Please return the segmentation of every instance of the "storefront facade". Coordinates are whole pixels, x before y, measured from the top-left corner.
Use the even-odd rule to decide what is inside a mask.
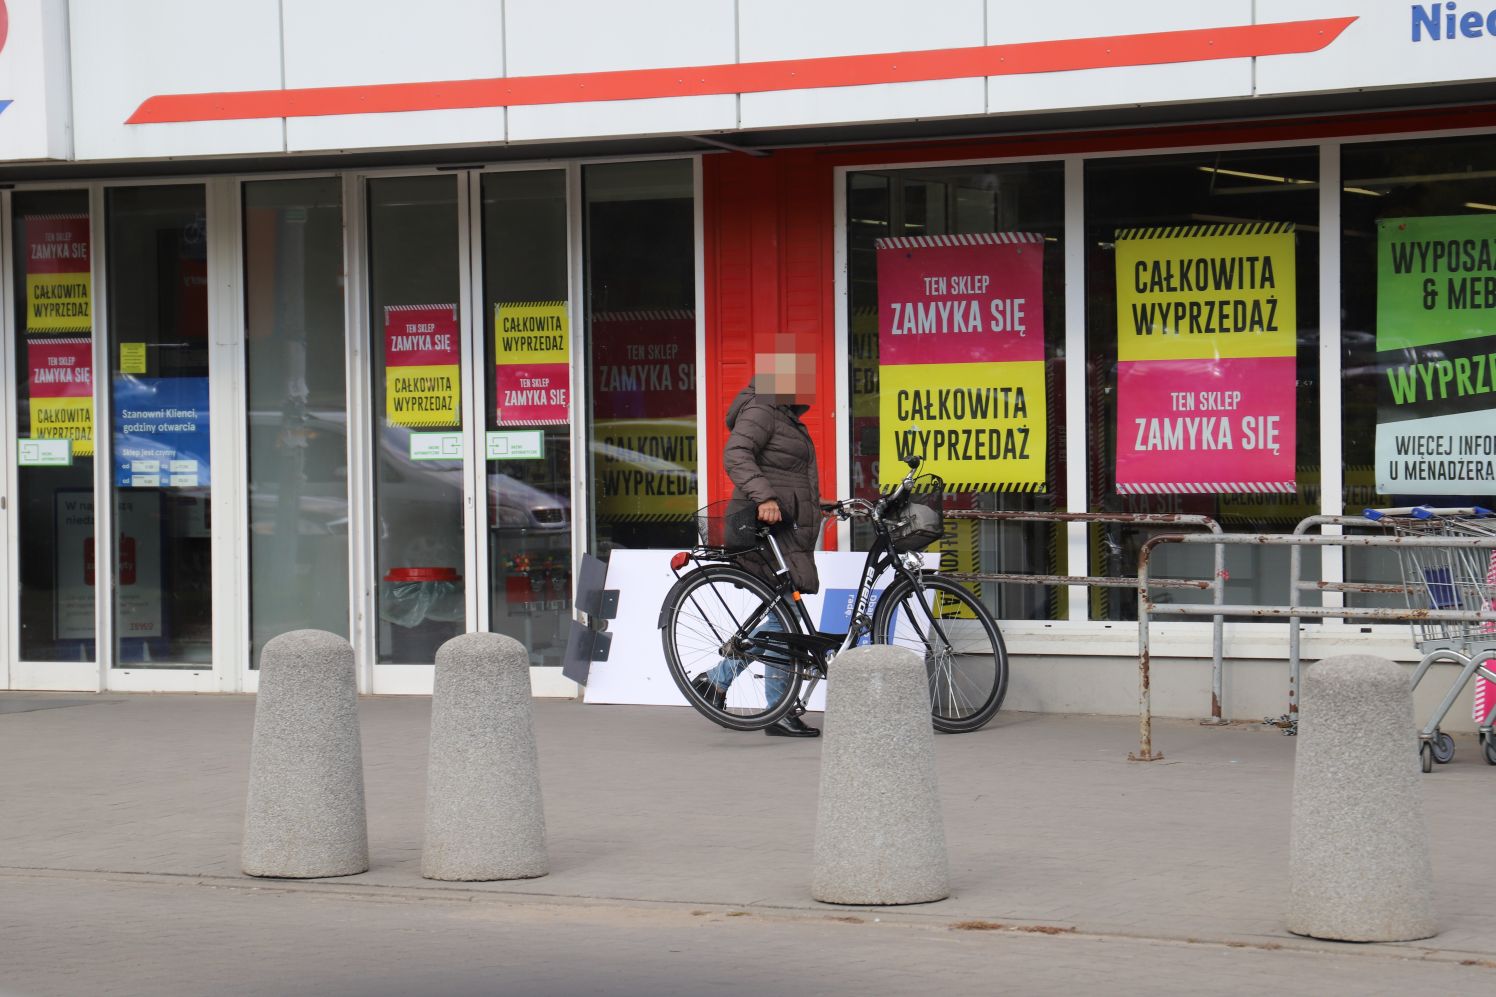
[[[947,0],[910,23],[904,4],[668,3],[590,5],[585,34],[560,5],[435,0],[413,24],[403,4],[240,4],[231,26],[205,4],[8,1],[0,87],[0,295],[3,347],[0,688],[253,691],[259,650],[274,634],[309,625],[349,636],[368,692],[429,692],[434,647],[463,629],[509,632],[531,647],[537,693],[572,694],[559,668],[580,554],[688,545],[694,509],[725,495],[723,413],[776,333],[817,356],[821,403],[810,410],[828,495],[870,494],[895,473],[894,448],[919,450],[949,483],[952,506],[996,510],[1202,513],[1234,532],[1287,531],[1303,516],[1417,501],[1487,499],[1496,418],[1481,386],[1496,309],[1496,13],[1461,4],[1074,4],[1014,22],[1005,4]],[[1123,590],[986,585],[1016,661],[1010,704],[1027,709],[1126,712],[1135,697],[1135,597]],[[1131,574],[1141,529],[963,523],[945,551],[956,568],[1046,574]],[[1284,627],[1228,623],[1228,716],[1260,716],[1282,710]],[[1155,709],[1189,717],[1209,706],[1208,630],[1175,623],[1156,636]],[[1229,560],[1228,603],[1277,604],[1287,591],[1287,554],[1257,550]],[[1407,657],[1406,631],[1327,622],[1306,629],[1306,656],[1348,644]],[[1395,578],[1396,564],[1329,553],[1308,571],[1327,580]],[[964,355],[956,337],[978,321],[1014,334],[1001,356]],[[1208,576],[1199,558],[1172,557],[1165,571]]]

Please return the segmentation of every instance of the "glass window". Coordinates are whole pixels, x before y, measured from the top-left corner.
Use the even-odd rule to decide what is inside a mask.
[[[112,452],[117,550],[114,610],[118,647],[117,667],[202,667],[212,662],[212,516],[210,482],[209,359],[205,197],[201,185],[112,188],[106,198],[113,427]]]
[[[570,350],[566,174],[561,171],[493,173],[482,175],[484,320],[487,454],[490,629],[516,638],[530,651],[532,664],[561,666],[571,613]]]
[[[694,191],[692,165],[688,159],[653,162],[604,164],[584,168],[589,397],[588,415],[594,488],[593,549],[604,557],[613,547],[654,548],[690,545],[695,538],[693,514],[698,507],[697,472]]]
[[[459,309],[461,263],[455,175],[371,179],[368,190],[371,291],[372,396],[374,413],[376,566],[379,582],[377,662],[430,665],[441,642],[465,631],[462,408]]]
[[[256,668],[264,641],[292,629],[313,628],[348,635],[348,478],[341,193],[337,178],[256,181],[244,185],[247,392],[248,396],[251,662]]]
[[[1087,297],[1088,507],[1093,511],[1214,516],[1228,532],[1281,532],[1319,511],[1318,308],[1318,158],[1316,149],[1279,149],[1091,160],[1085,171]],[[1277,604],[1286,601],[1288,550],[1227,548],[1227,603]],[[1117,577],[1135,574],[1140,544],[1157,529],[1098,527],[1090,531],[1091,571]],[[1170,547],[1153,561],[1158,577],[1210,578],[1213,554],[1209,547]],[[1136,620],[1136,594],[1126,589],[1092,589],[1093,619]],[[1318,577],[1318,550],[1304,551],[1304,577]],[[1174,591],[1169,599],[1209,602],[1209,592]],[[1126,337],[1127,355],[1119,358],[1119,336]]]
[[[93,660],[95,652],[93,378],[93,330],[87,193],[81,191],[16,193],[13,198],[13,273],[17,384],[16,411],[18,439],[49,441],[49,447],[66,446],[65,456],[24,454],[17,472],[19,644],[23,661]]]
[[[1064,408],[1063,167],[1055,162],[850,173],[847,182],[851,412],[851,472],[854,495],[869,498],[904,475],[905,465],[884,448],[898,439],[946,481],[946,510],[1064,511],[1063,412]],[[1052,574],[1065,573],[1062,526],[951,520],[940,549],[947,570]],[[984,597],[1000,618],[1059,619],[1067,612],[1062,590],[1038,586],[984,585]],[[859,524],[853,544],[864,550],[871,533]],[[964,409],[971,400],[992,407],[982,416]]]
[[[1484,137],[1347,145],[1342,150],[1342,435],[1345,466],[1345,514],[1358,516],[1368,507],[1493,505],[1496,500],[1496,318],[1496,204],[1496,144]],[[1396,558],[1391,552],[1346,549],[1346,580],[1402,582]],[[1403,595],[1347,595],[1352,604],[1401,606]]]

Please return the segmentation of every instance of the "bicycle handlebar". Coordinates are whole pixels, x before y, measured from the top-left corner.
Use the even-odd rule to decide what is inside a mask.
[[[901,500],[913,486],[916,471],[922,462],[922,458],[916,455],[911,455],[903,458],[909,469],[902,481],[895,487],[893,491],[882,497],[875,503],[865,499],[853,498],[830,503],[821,503],[822,512],[834,515],[841,521],[851,518],[882,517],[884,510]]]

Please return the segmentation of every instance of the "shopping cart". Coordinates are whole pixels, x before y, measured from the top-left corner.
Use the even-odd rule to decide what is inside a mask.
[[[1455,700],[1473,677],[1496,683],[1496,622],[1411,619],[1414,644],[1422,656],[1410,682],[1415,689],[1435,662],[1446,661],[1459,665],[1462,670],[1427,724],[1419,733],[1422,771],[1431,772],[1434,763],[1445,764],[1454,757],[1454,740],[1438,728]],[[1474,613],[1496,609],[1496,549],[1452,544],[1448,546],[1398,547],[1397,553],[1409,610],[1430,609]],[[1496,539],[1496,512],[1478,507],[1436,509],[1425,506],[1364,511],[1366,518],[1402,537]],[[1486,763],[1496,765],[1496,739],[1491,735],[1496,703],[1476,718]]]

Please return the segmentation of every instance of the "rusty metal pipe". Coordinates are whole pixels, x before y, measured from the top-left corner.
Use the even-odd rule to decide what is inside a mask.
[[[1223,605],[1222,610],[1228,615],[1259,619],[1286,619],[1298,616],[1311,619],[1327,619],[1342,618],[1350,620],[1398,623],[1407,622],[1496,622],[1496,610],[1475,611],[1395,608],[1370,608],[1286,606],[1267,607],[1246,605]],[[1151,612],[1158,615],[1181,616],[1205,616],[1213,613],[1213,606],[1168,603],[1150,605]]]
[[[1149,762],[1162,759],[1162,753],[1155,754],[1152,749],[1151,714],[1151,673],[1149,628],[1148,624],[1150,607],[1149,586],[1147,575],[1148,561],[1141,557],[1137,580],[1138,590],[1139,726],[1139,748],[1137,752],[1128,756],[1131,761]]]
[[[1097,587],[1136,588],[1136,578],[1113,577],[974,572],[941,572],[942,576],[955,581],[968,582],[996,582],[1060,586],[1067,585],[1088,585]],[[1213,582],[1202,579],[1154,579],[1149,582],[1152,587],[1200,590],[1211,589]]]
[[[1053,513],[1030,511],[985,510],[947,510],[944,518],[969,520],[1023,522],[1083,523],[1143,526],[1195,525],[1220,530],[1219,524],[1211,517],[1195,514],[1075,513]]]

